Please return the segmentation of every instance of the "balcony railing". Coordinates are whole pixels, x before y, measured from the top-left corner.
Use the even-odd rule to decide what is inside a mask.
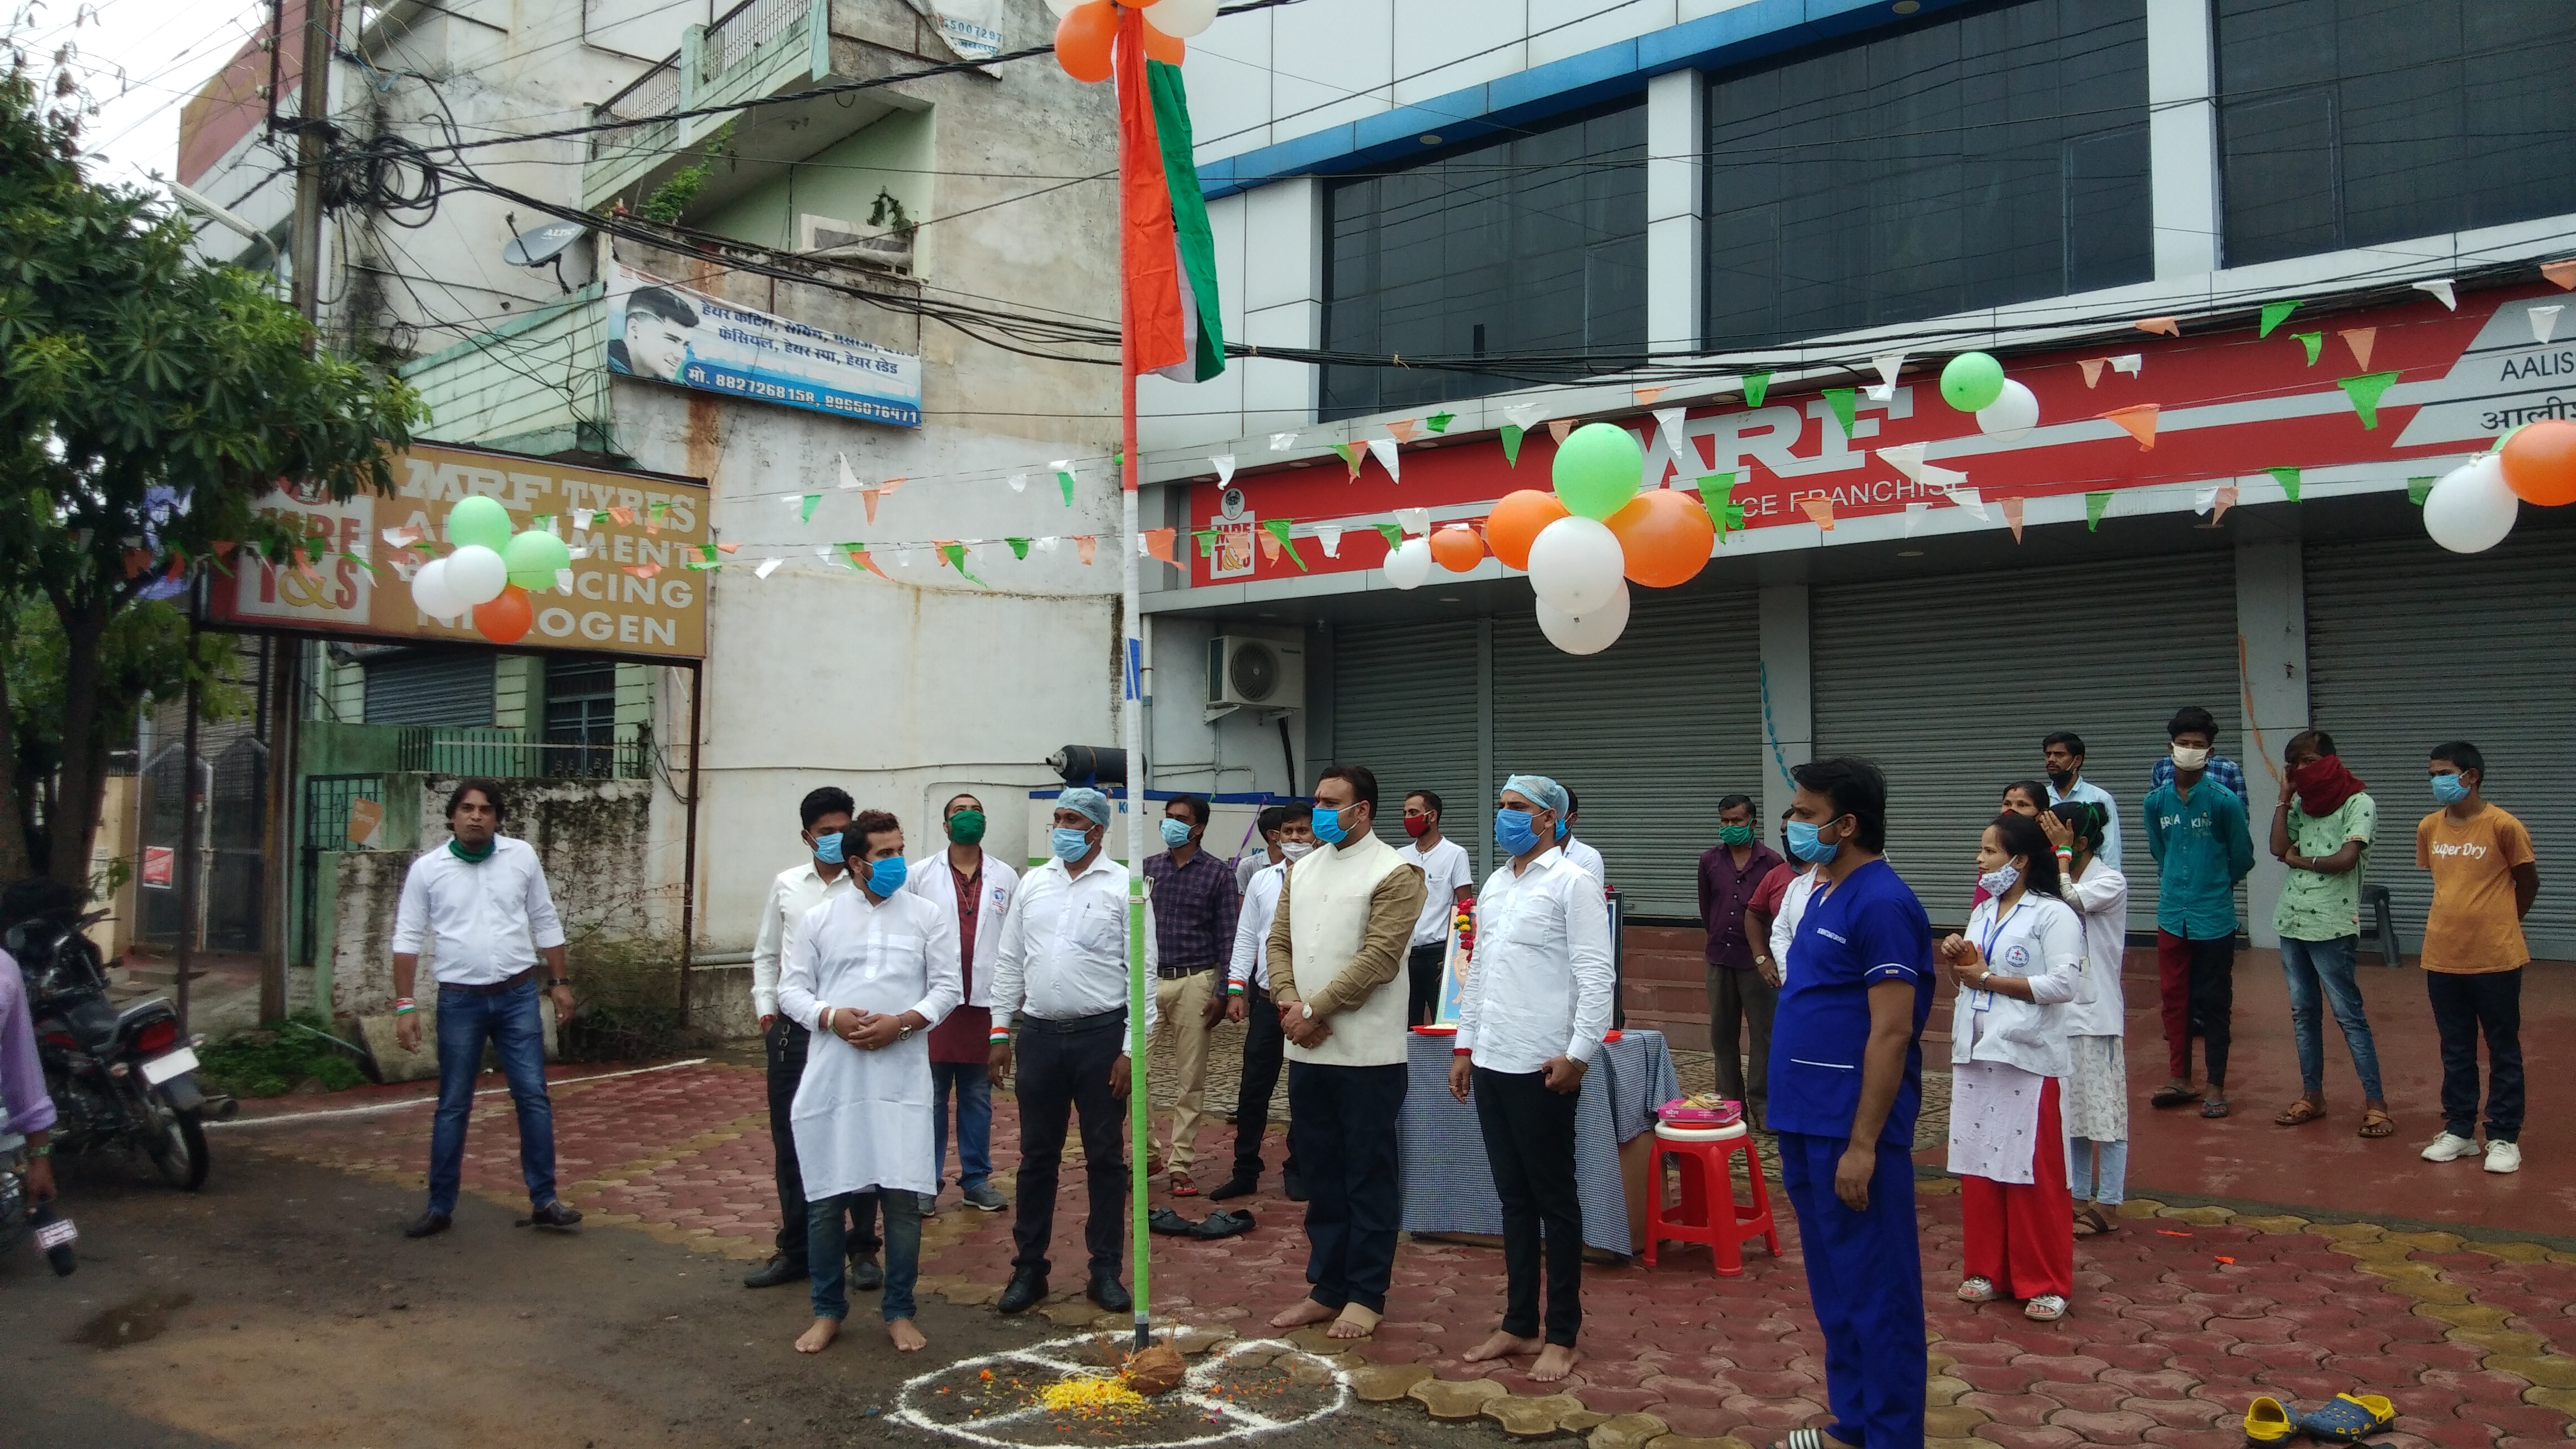
[[[704,79],[714,81],[739,64],[766,42],[806,24],[812,0],[744,0],[711,25],[704,42]]]
[[[678,109],[682,89],[679,58],[674,55],[595,108],[597,121],[639,121],[657,117],[667,118]],[[593,160],[615,152],[658,151],[669,146],[676,135],[676,122],[665,118],[648,124],[596,132],[589,137],[589,154]]]
[[[648,776],[650,753],[649,741],[641,739],[618,741],[534,740],[518,729],[450,726],[416,726],[403,728],[396,750],[400,771],[447,776],[480,776],[501,779],[639,779]]]

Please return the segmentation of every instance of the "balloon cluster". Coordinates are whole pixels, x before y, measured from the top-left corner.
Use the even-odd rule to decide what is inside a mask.
[[[568,545],[554,533],[534,530],[514,532],[506,508],[493,498],[477,495],[459,501],[445,521],[452,552],[423,564],[411,580],[413,602],[428,617],[452,621],[470,612],[476,629],[493,644],[511,644],[526,636],[535,621],[530,591],[556,587],[558,573],[572,563]]]
[[[1955,409],[1975,415],[1981,432],[2004,441],[2016,441],[2029,433],[2040,420],[2037,398],[2026,386],[2005,376],[2000,362],[1988,353],[1973,352],[1956,355],[1945,365],[1939,382],[1943,399]]]
[[[2424,497],[2423,514],[2428,535],[2443,548],[2458,553],[2478,553],[2499,544],[2513,529],[2521,502],[2554,507],[2576,502],[2576,422],[2546,419],[2523,425],[2504,435],[2495,448],[2442,476]]]
[[[1177,65],[1185,61],[1185,38],[1203,33],[1217,16],[1217,0],[1069,0],[1048,0],[1049,7],[1059,18],[1054,47],[1061,66],[1074,79],[1091,84],[1110,80],[1113,70],[1113,47],[1120,8],[1143,11],[1145,50],[1148,59]]]

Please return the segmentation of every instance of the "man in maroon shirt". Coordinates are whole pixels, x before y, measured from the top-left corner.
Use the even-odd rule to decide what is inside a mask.
[[[987,821],[978,798],[960,793],[943,807],[947,849],[910,867],[905,888],[955,912],[966,992],[965,1001],[929,1032],[936,1167],[944,1177],[950,1119],[948,1102],[954,1095],[959,1179],[965,1205],[992,1213],[1009,1205],[990,1184],[991,1080],[989,1035],[991,981],[1005,916],[1019,884],[1016,871],[981,848]],[[936,1214],[936,1192],[924,1204],[925,1214]]]
[[[1767,1110],[1767,1064],[1778,991],[1773,977],[1762,969],[1768,950],[1767,939],[1757,939],[1748,929],[1747,908],[1767,876],[1784,862],[1757,839],[1753,824],[1753,801],[1743,794],[1730,794],[1719,801],[1720,844],[1701,855],[1698,870],[1698,904],[1705,931],[1711,1040],[1718,1095],[1745,1103],[1748,1120],[1760,1123]],[[1739,1049],[1741,1034],[1749,1027],[1749,1071]]]

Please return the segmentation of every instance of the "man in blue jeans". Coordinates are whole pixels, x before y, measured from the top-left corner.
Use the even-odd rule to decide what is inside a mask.
[[[397,1039],[405,1050],[417,1050],[422,1034],[412,992],[424,943],[432,947],[432,972],[439,986],[437,1010],[440,1086],[434,1123],[427,1208],[403,1229],[407,1237],[422,1238],[448,1229],[459,1194],[464,1146],[474,1089],[487,1040],[500,1056],[517,1118],[522,1170],[537,1227],[570,1228],[582,1215],[557,1199],[551,1109],[544,1078],[544,1026],[537,1006],[539,962],[560,1022],[574,1007],[562,929],[536,853],[523,841],[497,834],[507,806],[498,781],[468,778],[453,790],[446,808],[452,839],[416,858],[405,876],[392,941]]]
[[[2301,1097],[2274,1119],[2278,1125],[2297,1126],[2327,1116],[2323,1078],[2322,1005],[2330,1003],[2354,1063],[2366,1101],[2359,1136],[2379,1139],[2395,1131],[2384,1097],[2374,1041],[2356,978],[2359,893],[2375,832],[2376,803],[2338,758],[2331,735],[2310,729],[2291,737],[2285,752],[2287,770],[2270,824],[2270,849],[2288,868],[2288,879],[2276,906],[2274,924],[2289,994],[2302,1087]]]

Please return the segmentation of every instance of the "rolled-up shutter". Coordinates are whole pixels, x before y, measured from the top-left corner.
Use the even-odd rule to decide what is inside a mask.
[[[2042,776],[2041,738],[2057,729],[2072,729],[2087,741],[2087,777],[2113,795],[2120,809],[2133,929],[2152,927],[2156,884],[2138,815],[2149,769],[2168,746],[2164,725],[2176,707],[2198,703],[2221,722],[2220,752],[2245,761],[2252,779],[2267,779],[2243,739],[2232,554],[2211,554],[1917,580],[1816,586],[1811,595],[1812,691],[1818,754],[1857,754],[1876,760],[1890,781],[1887,857],[1916,891],[1935,923],[1964,923],[1975,884],[1977,839],[2008,783]]]
[[[490,726],[494,723],[495,657],[489,654],[470,652],[422,652],[382,656],[365,661],[364,722],[371,724],[406,724]]]
[[[1380,789],[1377,834],[1396,845],[1407,843],[1401,820],[1404,791],[1427,788],[1441,794],[1448,818],[1446,826],[1476,858],[1479,831],[1478,730],[1479,710],[1477,623],[1463,620],[1433,624],[1350,625],[1337,629],[1333,640],[1335,717],[1332,764],[1367,766],[1376,776]]]
[[[2406,947],[2419,946],[2430,895],[2430,876],[2414,864],[2415,827],[2437,807],[2424,783],[2429,750],[2458,738],[2476,744],[2487,761],[2486,797],[2522,821],[2530,833],[2544,884],[2524,928],[2533,956],[2553,960],[2576,954],[2576,814],[2576,631],[2569,627],[2568,587],[2576,572],[2576,534],[2526,529],[2490,552],[2465,557],[2446,553],[2425,539],[2308,547],[2305,557],[2312,723],[2332,735],[2347,766],[2368,785],[2379,811],[2378,835],[2366,883],[2388,886]]]

